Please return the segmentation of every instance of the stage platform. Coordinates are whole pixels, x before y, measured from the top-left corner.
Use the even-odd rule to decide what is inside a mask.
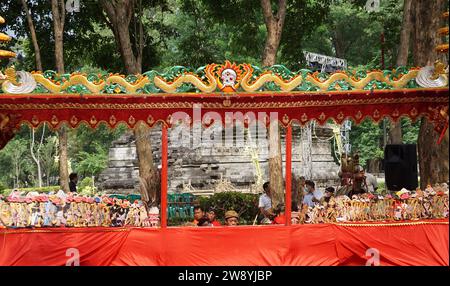
[[[27,229],[0,229],[0,265],[64,265],[73,263],[79,255],[79,265],[84,266],[130,265],[211,266],[299,266],[366,265],[368,260],[375,261],[379,253],[379,266],[400,265],[418,265],[449,266],[449,221],[447,219],[409,222],[335,224],[296,225],[290,226],[259,226],[213,227],[196,228],[192,227],[146,228],[53,228]]]

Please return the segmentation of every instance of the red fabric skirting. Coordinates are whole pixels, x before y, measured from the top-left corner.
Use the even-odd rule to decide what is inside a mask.
[[[68,249],[75,248],[79,253],[80,265],[192,265],[213,266],[230,265],[234,266],[247,265],[365,265],[370,256],[365,256],[369,248],[378,250],[380,257],[380,265],[449,265],[449,229],[448,220],[442,221],[395,224],[338,225],[332,224],[283,226],[192,228],[145,229],[139,228],[97,228],[18,230],[0,230],[0,265],[65,265],[72,255]]]

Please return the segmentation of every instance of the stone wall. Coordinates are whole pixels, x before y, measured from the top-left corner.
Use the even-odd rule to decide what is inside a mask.
[[[169,166],[168,183],[169,192],[181,191],[184,183],[190,182],[193,187],[201,192],[214,189],[215,182],[222,177],[229,180],[236,188],[245,189],[255,182],[256,172],[251,156],[244,146],[227,147],[214,145],[214,142],[204,143],[201,147],[193,148],[189,146],[189,138],[185,136],[181,141],[183,143],[177,145],[173,139],[174,132],[180,133],[175,129],[169,129],[168,161]],[[111,193],[130,193],[137,192],[138,180],[138,165],[134,138],[131,132],[125,134],[113,143],[109,151],[109,158],[108,167],[100,176],[99,180],[101,189]],[[311,158],[312,164],[312,178],[319,185],[336,183],[339,166],[335,163],[331,153],[331,143],[324,138],[330,138],[333,134],[331,128],[317,128],[315,133],[319,139],[313,137]],[[300,126],[293,126],[292,170],[294,175],[300,176],[306,173],[302,164],[302,134]],[[268,177],[269,173],[268,166],[268,151],[267,140],[264,138],[256,143],[259,154],[259,162],[264,182]],[[154,161],[160,168],[161,156],[160,150],[161,142],[160,136],[161,132],[160,128],[153,128],[150,136],[152,143]],[[285,151],[284,130],[282,130],[281,136],[283,163],[285,160]],[[240,136],[236,135],[235,140],[239,141]],[[198,138],[200,134],[192,134]]]

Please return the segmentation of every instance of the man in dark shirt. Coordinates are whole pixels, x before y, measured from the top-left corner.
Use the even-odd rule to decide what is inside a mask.
[[[69,180],[70,180],[69,184],[69,188],[70,192],[77,192],[77,188],[76,184],[77,186],[78,177],[76,173],[71,173],[69,176]]]

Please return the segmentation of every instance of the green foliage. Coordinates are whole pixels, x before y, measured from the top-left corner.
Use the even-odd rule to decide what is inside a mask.
[[[330,0],[295,0],[293,1],[287,1],[287,12],[284,27],[280,44],[280,55],[278,62],[286,65],[293,69],[298,69],[306,67],[302,51],[307,50],[311,52],[318,52],[327,55],[332,55],[332,51],[330,39],[325,31],[325,22],[330,11]]]
[[[97,192],[97,187],[95,187],[93,178],[91,177],[85,177],[80,183],[78,187],[78,190],[79,194],[84,195],[92,196],[96,194]]]
[[[367,119],[360,123],[362,124],[356,126],[352,126],[352,129],[350,133],[350,141],[352,145],[352,151],[359,153],[360,157],[360,163],[363,167],[369,159],[380,159],[384,157],[384,152],[382,148],[383,131],[382,126],[382,122],[378,125]]]
[[[96,176],[107,167],[108,151],[112,141],[120,137],[125,131],[127,127],[119,126],[113,130],[102,124],[95,130],[83,125],[77,129],[69,131],[69,147],[68,153],[70,161],[74,171],[79,173],[80,177],[87,176]],[[30,128],[24,124],[13,140],[10,141],[3,150],[0,150],[0,180],[7,188],[37,186],[37,168],[36,163],[32,160],[30,150]],[[59,177],[58,150],[58,138],[56,133],[45,128],[43,144],[40,149],[40,160],[44,185],[54,185],[58,184]],[[43,128],[41,125],[36,131],[36,141],[40,141]]]
[[[386,195],[387,193],[386,187],[385,185],[385,181],[380,181],[382,182],[378,182],[378,187],[376,191],[378,194],[382,195]]]
[[[358,151],[360,158],[360,163],[364,166],[369,159],[384,159],[383,138],[384,134],[383,127],[383,120],[378,125],[367,119],[359,125],[353,125],[350,134],[350,141],[352,145],[352,151]],[[412,123],[410,119],[405,118],[401,118],[401,122],[403,138],[403,144],[416,144],[420,127],[420,121]],[[386,122],[386,134],[389,132],[391,125],[387,119]]]
[[[82,125],[78,128],[69,134],[69,142],[71,142],[69,149],[70,158],[74,159],[72,162],[75,172],[82,176],[97,176],[107,167],[108,155],[108,151],[112,141],[120,137],[125,131],[126,127],[122,126],[115,129],[109,129],[106,125],[102,124],[95,129]]]
[[[180,226],[184,225],[189,222],[191,222],[195,219],[192,217],[170,217],[172,218],[168,218],[167,223],[168,226]]]
[[[1,196],[6,189],[7,189],[7,185],[0,181],[0,194]]]
[[[95,143],[95,149],[94,153],[89,153],[85,151],[79,151],[75,171],[82,176],[98,174],[102,171],[107,167],[107,151],[97,143]]]
[[[413,123],[409,118],[403,118],[401,119],[402,133],[403,143],[406,144],[416,144],[417,142],[418,137],[420,128],[420,120],[417,121]]]
[[[237,192],[224,192],[220,193],[217,193],[212,196],[208,198],[202,196],[199,200],[200,206],[205,210],[212,208],[214,209],[218,219],[224,223],[224,216],[226,211],[231,210],[235,210],[239,214],[240,218],[240,224],[252,224],[254,219],[258,212],[258,195],[253,194],[249,194]]]
[[[4,182],[7,186],[16,187],[23,187],[31,184],[32,182],[30,177],[31,175],[30,169],[32,168],[33,164],[29,152],[28,145],[28,141],[24,138],[16,137],[7,144],[5,148],[0,151],[0,164],[1,168],[0,177],[0,181]]]

